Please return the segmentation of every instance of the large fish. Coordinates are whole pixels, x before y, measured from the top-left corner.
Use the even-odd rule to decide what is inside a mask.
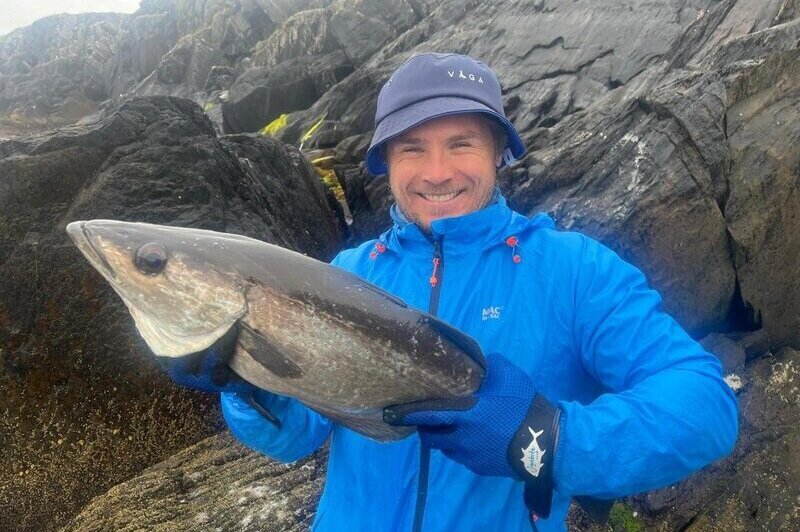
[[[237,374],[260,388],[296,398],[347,427],[380,441],[406,437],[414,428],[390,426],[381,420],[384,406],[433,399],[454,399],[468,396],[480,386],[486,365],[477,342],[433,316],[414,310],[394,296],[345,271],[290,250],[242,236],[205,230],[106,220],[71,222],[66,229],[78,248],[120,295],[134,319],[138,330],[153,352],[164,357],[180,357],[208,348],[235,326],[239,329],[236,351],[228,364]]]

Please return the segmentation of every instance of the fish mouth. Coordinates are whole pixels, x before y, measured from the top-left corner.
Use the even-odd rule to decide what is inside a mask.
[[[90,263],[108,279],[116,279],[116,275],[113,269],[104,256],[94,245],[86,222],[84,221],[76,221],[68,224],[66,228],[68,234],[74,243],[84,255]]]

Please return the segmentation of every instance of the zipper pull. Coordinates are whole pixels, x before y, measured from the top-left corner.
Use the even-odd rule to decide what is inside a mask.
[[[434,256],[433,261],[433,271],[430,277],[429,281],[431,286],[434,287],[438,284],[437,274],[440,261],[439,257]]]
[[[433,263],[433,270],[429,280],[431,286],[436,287],[439,281],[438,277],[438,273],[439,267],[441,260],[441,241],[437,239],[434,243],[434,256],[432,261]]]

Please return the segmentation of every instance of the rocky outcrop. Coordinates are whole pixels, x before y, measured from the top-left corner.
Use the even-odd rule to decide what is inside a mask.
[[[795,49],[765,57],[737,76],[729,91],[729,105],[726,115],[730,153],[729,193],[725,206],[725,213],[742,300],[750,308],[756,322],[763,325],[773,338],[775,345],[800,345],[800,237],[800,152],[800,51],[795,44]],[[791,32],[796,44],[800,42],[800,18],[762,37],[767,38]]]
[[[0,472],[0,515],[21,530],[45,530],[72,517],[89,499],[222,427],[215,399],[172,387],[137,333],[125,306],[67,239],[64,224],[77,219],[108,218],[198,227],[247,235],[328,260],[340,245],[340,215],[311,166],[299,151],[267,137],[240,135],[218,138],[210,121],[194,102],[169,97],[153,97],[129,101],[97,123],[15,141],[0,141],[0,229],[0,404],[5,415],[0,416]]]
[[[236,79],[222,104],[223,130],[230,132],[251,132],[259,130],[282,114],[310,106],[331,87],[349,75],[353,69],[351,62],[340,49],[320,56],[302,56],[285,61],[279,65],[271,67],[255,67],[248,70]]]
[[[315,507],[323,486],[327,452],[321,452],[296,464],[283,465],[245,448],[231,437],[228,432],[207,439],[146,470],[139,476],[115,487],[105,494],[96,498],[75,518],[63,527],[61,531],[129,531],[146,529],[177,530],[218,530],[292,532],[309,530]]]
[[[124,15],[107,14],[52,16],[38,21],[29,27],[0,38],[0,136],[27,134],[73,123],[97,110],[99,104],[108,97],[107,76],[116,66],[116,45],[123,31]]]
[[[219,97],[220,90],[204,91],[215,67],[234,68],[240,74],[247,68],[253,48],[277,27],[298,11],[328,6],[331,0],[274,0],[269,2],[224,0],[219,2],[144,0],[136,13],[129,15],[106,14],[60,15],[49,17],[0,38],[0,137],[35,133],[87,119],[96,119],[96,111],[117,105],[127,98],[149,95],[168,95],[190,97],[202,105]]]

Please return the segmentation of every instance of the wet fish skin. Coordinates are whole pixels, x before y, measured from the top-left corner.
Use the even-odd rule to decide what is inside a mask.
[[[90,263],[106,278],[128,307],[143,338],[157,355],[179,357],[206,349],[238,322],[239,330],[236,351],[229,364],[244,379],[274,393],[296,397],[309,406],[352,429],[381,441],[407,436],[414,429],[390,426],[381,420],[384,406],[422,400],[465,397],[478,389],[486,366],[477,342],[434,317],[411,308],[396,297],[343,270],[292,251],[243,236],[196,229],[107,220],[70,222],[66,231]]]

